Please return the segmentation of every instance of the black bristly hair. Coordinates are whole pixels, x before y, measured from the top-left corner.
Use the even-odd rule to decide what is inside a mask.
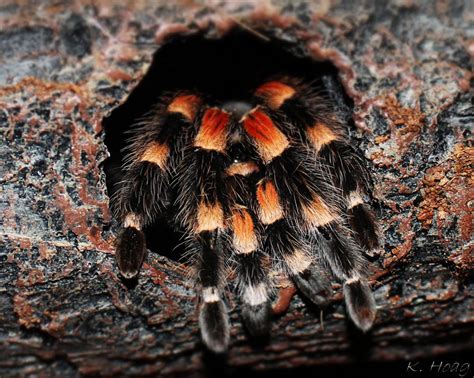
[[[325,306],[331,294],[331,281],[333,277],[342,281],[348,314],[356,326],[365,332],[372,326],[376,313],[375,303],[368,283],[365,255],[379,247],[377,223],[366,201],[371,191],[370,174],[363,160],[349,143],[337,114],[312,85],[295,78],[280,77],[263,81],[254,91],[251,98],[243,100],[214,99],[210,104],[201,94],[181,92],[161,98],[151,114],[132,131],[123,168],[124,177],[112,201],[116,216],[124,225],[116,241],[116,255],[119,269],[124,277],[131,278],[138,274],[146,249],[143,227],[151,224],[156,217],[171,213],[169,223],[184,235],[200,298],[199,322],[203,341],[209,349],[216,353],[226,352],[230,339],[230,323],[225,302],[226,272],[230,269],[234,271],[242,304],[242,317],[249,334],[255,337],[267,337],[271,328],[273,282],[270,273],[276,271],[290,278],[304,295],[319,307]]]

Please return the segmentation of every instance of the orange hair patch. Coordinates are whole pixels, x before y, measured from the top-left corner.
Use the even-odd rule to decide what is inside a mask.
[[[201,201],[198,207],[197,214],[197,221],[196,232],[199,233],[205,231],[211,231],[219,228],[224,229],[224,215],[223,210],[221,205],[217,202],[211,205]]]
[[[224,152],[227,144],[227,128],[229,120],[229,114],[217,108],[210,108],[205,111],[202,118],[200,129],[195,139],[194,146],[209,150],[213,150],[221,152]]]
[[[307,134],[309,139],[313,145],[317,152],[325,145],[329,144],[335,140],[339,140],[340,136],[333,131],[326,125],[320,122],[319,122],[312,126],[307,128]]]
[[[273,109],[278,109],[286,100],[290,98],[296,93],[295,89],[289,86],[278,81],[271,81],[264,84],[257,89],[255,95],[265,100],[266,104]]]
[[[169,113],[179,113],[183,115],[187,119],[190,121],[193,121],[195,117],[197,109],[201,101],[198,96],[192,95],[183,95],[175,98],[169,105],[167,109]]]
[[[288,146],[289,142],[285,135],[279,130],[268,115],[257,107],[247,114],[243,121],[244,128],[249,136],[252,137],[263,160],[268,163],[274,158],[280,155]]]
[[[151,142],[147,147],[142,155],[140,160],[143,162],[149,162],[158,165],[163,171],[166,167],[166,162],[168,158],[170,150],[168,146],[164,144],[161,144],[157,142]]]
[[[279,195],[275,186],[273,182],[269,181],[264,181],[258,185],[256,195],[259,206],[258,212],[259,218],[263,224],[268,225],[273,223],[280,219],[284,217],[283,209],[281,205]]]
[[[305,219],[311,227],[318,227],[323,226],[331,222],[337,218],[337,213],[331,210],[327,204],[318,196],[314,196],[313,201],[308,205],[303,206],[303,211]]]
[[[254,224],[252,219],[248,211],[243,209],[233,211],[231,221],[233,232],[233,245],[238,253],[250,253],[256,250],[258,246],[257,238],[255,233]]]
[[[238,162],[240,163],[235,163],[229,166],[226,170],[227,175],[230,176],[239,175],[243,176],[247,176],[259,170],[257,165],[255,163],[251,162]]]
[[[311,262],[311,258],[304,252],[296,248],[291,254],[285,254],[284,258],[287,265],[290,270],[295,274],[303,272],[310,266]]]

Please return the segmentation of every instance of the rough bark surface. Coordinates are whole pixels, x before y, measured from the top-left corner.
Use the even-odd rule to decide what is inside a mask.
[[[158,46],[170,35],[205,30],[213,38],[233,28],[254,28],[300,44],[303,52],[319,60],[329,60],[338,68],[344,88],[354,104],[354,139],[373,162],[379,215],[386,240],[383,252],[375,262],[372,280],[379,312],[373,331],[362,337],[346,323],[340,289],[323,317],[296,294],[286,312],[284,303],[293,293],[291,288],[282,291],[270,342],[262,347],[250,344],[243,330],[233,296],[229,298],[232,309],[232,341],[225,365],[235,369],[265,370],[326,364],[416,359],[473,350],[474,340],[472,222],[473,190],[473,148],[469,138],[474,117],[469,93],[473,47],[473,14],[468,1],[323,1],[315,3],[301,1],[191,2],[136,1],[121,5],[107,1],[1,1],[0,5],[0,118],[2,175],[0,274],[0,376],[43,376],[181,374],[201,375],[213,364],[203,352],[196,320],[196,300],[179,264],[150,252],[136,287],[128,289],[117,276],[112,245],[116,227],[111,217],[101,164],[107,156],[101,122],[113,108],[122,103],[144,75]]]

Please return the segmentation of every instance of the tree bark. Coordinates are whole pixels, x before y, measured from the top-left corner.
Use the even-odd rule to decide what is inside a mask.
[[[248,6],[229,1],[218,7],[185,1],[175,4],[147,1],[119,5],[94,1],[26,3],[14,0],[0,7],[0,112],[2,177],[2,238],[0,256],[0,376],[155,375],[203,375],[221,366],[228,372],[265,371],[287,368],[427,359],[473,351],[474,316],[472,290],[473,255],[472,251],[473,153],[469,129],[474,119],[470,93],[470,60],[473,49],[468,2],[445,1],[337,2],[248,1]],[[373,264],[372,282],[379,311],[373,331],[363,336],[346,321],[340,286],[323,314],[301,299],[292,287],[281,286],[270,341],[260,346],[250,342],[243,329],[234,297],[230,295],[232,338],[228,355],[219,360],[206,354],[200,340],[196,314],[196,296],[179,263],[150,252],[135,287],[127,287],[119,278],[113,255],[113,243],[116,227],[111,217],[101,164],[107,156],[101,121],[122,102],[143,77],[157,48],[171,35],[204,31],[208,37],[218,37],[234,27],[275,36],[293,42],[314,59],[331,61],[339,71],[341,81],[354,107],[354,138],[374,165],[378,214],[383,230],[385,247]]]

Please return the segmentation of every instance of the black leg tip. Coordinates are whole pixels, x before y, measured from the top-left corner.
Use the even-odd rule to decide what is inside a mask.
[[[293,280],[300,291],[312,302],[319,307],[323,307],[327,306],[331,292],[331,285],[329,280],[319,268],[313,263],[304,271],[293,276]]]
[[[360,280],[356,280],[348,283],[345,283],[343,288],[347,310],[354,324],[360,329],[365,332],[371,328],[374,322],[376,315],[376,304],[371,290],[367,282]]]
[[[143,232],[133,227],[128,227],[121,230],[116,240],[116,252],[115,254],[118,267],[122,276],[128,280],[134,279],[138,274],[146,254],[146,245],[145,236]]]
[[[270,334],[271,326],[271,322],[272,310],[270,302],[266,300],[266,302],[256,305],[243,304],[242,315],[246,328],[251,336],[255,338],[266,338]]]
[[[226,307],[221,299],[218,301],[208,303],[204,302],[200,310],[199,321],[202,339],[209,350],[217,354],[225,353],[228,348],[230,336],[230,325]]]
[[[377,226],[374,215],[365,204],[360,204],[349,210],[351,227],[355,231],[355,235],[359,243],[366,249],[369,254],[380,247],[380,243]]]

